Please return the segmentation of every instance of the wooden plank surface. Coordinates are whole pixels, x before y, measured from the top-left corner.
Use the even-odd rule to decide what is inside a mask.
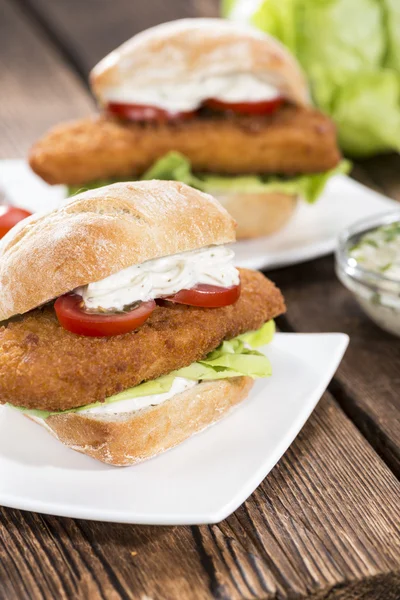
[[[380,191],[393,198],[400,201],[400,154],[393,154],[389,155],[384,155],[360,162],[359,167],[358,176],[361,180],[364,178],[372,182]]]
[[[281,325],[284,329],[305,332],[345,331],[350,337],[350,346],[330,388],[340,404],[395,473],[400,479],[400,343],[398,338],[382,331],[363,312],[352,294],[335,277],[333,256],[270,273],[271,277],[284,291],[289,310]],[[400,155],[381,156],[361,163],[354,169],[357,179],[400,201]]]
[[[327,599],[358,598],[396,600],[400,582],[399,483],[327,394],[298,438],[278,465],[248,501],[232,516],[218,525],[195,527],[150,527],[97,523],[43,516],[7,509],[0,510],[0,599],[21,598],[70,599],[104,598],[201,599],[285,599],[322,598]]]
[[[52,2],[45,0],[17,0],[37,16],[45,29],[54,32],[59,42],[83,75],[87,76],[91,68],[106,54],[138,32],[163,22],[196,16],[218,16],[218,0],[88,0],[84,3],[80,0],[59,0]]]
[[[80,598],[201,599],[304,598],[327,599],[364,598],[396,600],[400,589],[399,482],[330,395],[326,396],[290,450],[250,499],[229,519],[216,526],[161,528],[106,524],[43,516],[5,509],[0,510],[0,600],[14,598]],[[40,132],[36,129],[90,110],[92,103],[76,75],[68,67],[79,59],[81,46],[89,49],[82,68],[87,69],[103,54],[102,36],[98,35],[98,46],[90,51],[97,29],[83,17],[89,5],[97,7],[107,5],[102,27],[108,22],[106,43],[114,45],[113,32],[120,28],[121,14],[114,16],[117,24],[114,29],[110,5],[116,13],[118,1],[92,0],[79,4],[79,23],[82,46],[73,41],[70,48],[78,48],[72,58],[63,40],[61,51],[48,41],[57,39],[60,29],[51,35],[30,11],[20,11],[27,1],[0,0],[0,49],[9,73],[2,81],[1,94],[7,97],[8,111],[3,120],[0,142],[2,156],[21,155]],[[375,424],[372,405],[380,396],[369,380],[365,390],[362,369],[357,370],[356,385],[352,379],[353,363],[371,335],[357,310],[342,296],[345,290],[337,288],[329,259],[273,273],[286,293],[290,306],[286,325],[301,330],[337,330],[333,322],[347,314],[357,345],[350,350],[351,363],[345,362],[338,381],[343,385],[347,383],[352,400],[371,410],[371,423]],[[396,364],[400,365],[393,342],[377,329],[371,339],[389,362],[387,377],[392,378]],[[158,22],[159,13],[146,12],[149,1],[125,3],[124,11],[133,9],[150,20],[141,27]],[[378,430],[383,458],[388,459],[384,451],[396,432],[389,420]],[[30,123],[32,88],[35,102],[47,114],[37,116],[41,123]],[[338,295],[339,308],[330,320],[324,321],[334,302],[329,293]],[[72,9],[77,0],[46,3],[54,12],[67,4]],[[193,10],[194,3],[167,3],[174,10]],[[379,185],[380,167],[368,166],[372,181]],[[393,402],[393,391],[385,375],[386,403]],[[315,295],[313,304],[305,304],[307,293],[300,293],[300,287]],[[396,176],[382,178],[391,189],[396,189]],[[212,3],[199,2],[195,8],[206,13]],[[162,20],[185,15],[169,12]],[[329,307],[324,311],[316,306],[326,301]],[[356,328],[352,320],[355,314],[361,326]],[[354,384],[361,393],[354,398]]]
[[[400,396],[399,392],[400,374],[400,344],[398,339],[382,331],[375,325],[365,315],[350,292],[340,284],[334,275],[334,263],[333,256],[308,263],[270,273],[271,278],[282,288],[289,308],[286,317],[279,323],[283,329],[307,332],[345,331],[350,337],[350,345],[331,386],[331,390],[344,409],[396,474],[400,477]]]
[[[22,157],[26,155],[31,143],[52,125],[63,119],[74,118],[90,113],[94,105],[78,78],[73,72],[67,69],[66,65],[55,48],[48,44],[48,40],[24,13],[18,5],[10,0],[2,0],[0,6],[0,158]]]

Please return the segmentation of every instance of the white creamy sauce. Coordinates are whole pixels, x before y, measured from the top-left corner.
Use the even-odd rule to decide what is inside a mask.
[[[211,98],[230,103],[241,102],[252,102],[272,100],[280,96],[279,90],[268,82],[250,73],[238,73],[234,74],[210,76],[202,79],[184,79],[180,82],[162,83],[139,87],[136,80],[133,86],[127,78],[121,86],[108,89],[105,93],[105,101],[110,102],[126,103],[158,107],[173,112],[181,112],[195,110],[206,100]]]
[[[364,235],[350,251],[350,256],[365,269],[374,272],[384,274],[385,277],[400,282],[400,223],[394,223],[389,225],[380,227]]]
[[[207,284],[225,287],[230,287],[239,283],[239,274],[233,263],[234,253],[229,247],[222,246],[211,246],[188,252],[163,257],[147,261],[137,265],[133,265],[104,279],[76,289],[75,293],[81,295],[86,308],[92,309],[115,310],[120,310],[138,301],[146,301],[172,295],[183,289],[191,289],[197,284]]]
[[[366,285],[343,274],[345,284],[353,291],[364,310],[374,321],[384,329],[400,337],[400,222],[396,222],[389,225],[380,227],[369,232],[360,238],[358,242],[349,252],[350,260],[355,262],[353,266],[357,265],[366,270],[365,279]],[[368,276],[368,272],[380,274],[383,278],[379,283]],[[376,291],[370,290],[369,282]]]
[[[373,320],[381,327],[390,333],[400,336],[400,303],[394,306],[390,305],[391,299],[388,300],[385,296],[375,295],[365,298],[363,292],[358,294],[358,301],[364,310],[370,317]]]
[[[146,408],[150,406],[158,405],[172,398],[172,397],[198,385],[199,382],[180,377],[176,377],[173,382],[171,388],[168,392],[146,396],[129,398],[129,397],[117,402],[107,403],[85,410],[79,411],[79,414],[88,414],[92,415],[101,414],[117,414],[130,412]]]

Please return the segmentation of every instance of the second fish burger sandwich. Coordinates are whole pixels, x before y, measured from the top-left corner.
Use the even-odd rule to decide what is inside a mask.
[[[314,202],[332,173],[341,170],[335,127],[331,120],[311,105],[306,81],[296,59],[275,39],[249,26],[218,19],[185,19],[154,27],[135,36],[103,59],[91,72],[90,82],[101,111],[100,115],[61,125],[52,130],[31,149],[30,162],[33,170],[51,184],[65,183],[76,190],[105,184],[105,180],[126,178],[179,180],[217,197],[238,222],[238,238],[254,237],[271,233],[282,227],[293,213],[298,197]]]
[[[233,253],[227,245],[235,240],[235,223],[228,213],[210,196],[178,182],[152,181],[114,184],[78,195],[50,213],[29,217],[11,230],[3,239],[0,246],[0,403],[12,406],[40,424],[70,448],[116,466],[136,463],[170,448],[219,419],[247,396],[254,379],[272,373],[267,357],[253,348],[269,342],[273,333],[272,319],[285,311],[282,295],[272,282],[257,272],[235,268]]]

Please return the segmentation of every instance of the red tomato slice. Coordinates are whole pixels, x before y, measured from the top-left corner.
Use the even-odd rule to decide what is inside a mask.
[[[176,303],[185,304],[193,306],[213,308],[228,306],[236,302],[240,295],[240,284],[226,288],[205,284],[197,284],[194,288],[186,290],[182,290],[173,296],[166,298],[166,300]]]
[[[204,106],[211,109],[219,111],[226,111],[228,110],[242,114],[253,115],[261,115],[270,114],[276,111],[283,103],[283,98],[279,97],[272,100],[256,102],[245,102],[229,103],[214,99],[209,99],[204,102]]]
[[[31,213],[23,209],[18,208],[13,206],[4,205],[0,207],[0,238],[4,237],[9,230],[15,225],[22,220],[31,215]]]
[[[76,294],[65,294],[57,299],[54,305],[55,311],[58,319],[63,328],[75,334],[80,335],[96,337],[104,337],[124,334],[138,328],[146,321],[153,311],[156,305],[153,300],[141,303],[138,307],[126,313],[103,314],[87,312],[84,308],[82,302],[82,297]]]
[[[164,122],[191,118],[195,113],[195,111],[177,112],[171,112],[160,108],[149,106],[121,103],[109,103],[107,107],[109,112],[119,117],[132,121],[143,121]]]

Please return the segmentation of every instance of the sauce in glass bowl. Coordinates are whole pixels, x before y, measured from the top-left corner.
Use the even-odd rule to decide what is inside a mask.
[[[336,273],[341,281],[354,295],[366,314],[378,325],[385,330],[400,337],[400,211],[389,214],[358,222],[341,234],[336,253]]]

